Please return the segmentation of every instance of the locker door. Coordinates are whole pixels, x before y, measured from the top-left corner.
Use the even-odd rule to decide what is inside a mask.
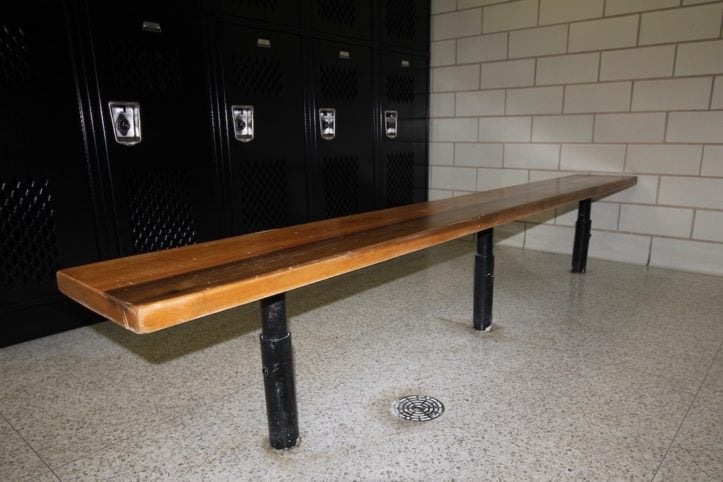
[[[377,201],[379,207],[390,207],[424,201],[427,197],[427,97],[428,93],[427,80],[427,59],[423,57],[413,56],[383,51],[381,84],[382,92],[381,105],[382,125],[380,154],[378,158],[378,171],[381,175],[381,185],[377,192],[383,193],[383,199]],[[387,131],[385,113],[396,113],[397,122],[396,131]]]
[[[426,52],[429,48],[429,25],[430,19],[429,0],[382,0],[381,9],[381,34],[382,42],[387,45],[408,48]]]
[[[226,132],[228,141],[235,229],[238,234],[274,228],[304,222],[307,218],[305,148],[304,97],[300,37],[266,31],[252,30],[228,24],[222,27],[222,56],[225,99]],[[253,107],[253,138],[243,137],[237,140],[234,122],[234,106]]]
[[[310,5],[312,26],[316,31],[365,39],[372,39],[372,2],[368,0],[313,0]]]
[[[41,1],[32,3],[6,2],[0,6],[0,346],[51,333],[87,322],[83,319],[62,319],[60,312],[67,306],[55,286],[55,271],[60,268],[94,261],[99,258],[87,161],[82,145],[82,134],[66,27],[66,13],[62,2]],[[47,304],[62,305],[52,317],[40,313]]]
[[[108,157],[108,165],[112,187],[121,255],[140,253],[181,246],[219,237],[219,219],[216,176],[206,64],[204,56],[205,44],[201,22],[191,17],[134,13],[109,13],[91,12],[99,89],[100,106]],[[112,101],[126,106],[136,102],[140,109],[140,142],[134,145],[123,145],[116,140],[119,118],[109,109]]]
[[[299,25],[299,0],[220,0],[219,6],[221,13],[254,19],[269,22],[287,25]]]
[[[315,108],[313,114],[316,152],[314,174],[314,215],[319,218],[328,218],[356,213],[373,208],[373,185],[374,179],[372,110],[372,63],[371,50],[367,48],[318,40],[314,44],[314,78]],[[333,137],[322,138],[321,132],[320,109],[335,112],[335,131]]]

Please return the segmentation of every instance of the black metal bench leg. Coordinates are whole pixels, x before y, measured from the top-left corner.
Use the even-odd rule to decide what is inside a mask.
[[[579,202],[578,217],[576,224],[572,261],[572,267],[571,271],[574,273],[584,273],[586,270],[586,265],[588,253],[589,241],[591,234],[591,221],[590,217],[591,209],[591,199],[586,199]]]
[[[274,449],[287,449],[296,445],[299,435],[296,396],[295,391],[291,335],[287,329],[286,306],[285,294],[284,293],[261,300],[262,330],[260,337],[263,372],[270,443]]]
[[[477,250],[475,258],[473,318],[474,328],[481,331],[490,329],[492,321],[493,287],[494,279],[493,229],[491,228],[477,233]]]

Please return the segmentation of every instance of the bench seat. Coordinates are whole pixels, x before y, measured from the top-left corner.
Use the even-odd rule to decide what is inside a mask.
[[[552,208],[608,195],[634,185],[636,177],[612,176],[575,175],[476,193],[453,198],[376,211],[261,232],[157,252],[106,261],[62,270],[56,274],[60,291],[92,310],[136,333],[150,333],[190,320],[265,298],[448,241],[475,233]]]
[[[473,325],[477,331],[491,328],[494,275],[493,230],[496,226],[557,207],[579,202],[574,244],[572,272],[585,272],[591,224],[590,215],[592,199],[605,196],[635,185],[636,177],[575,175],[462,196],[310,223],[61,270],[57,274],[58,286],[62,292],[89,308],[137,333],[151,332],[257,300],[261,301],[261,328],[260,341],[270,445],[278,450],[296,446],[299,434],[292,345],[286,317],[286,292],[316,282],[477,232],[473,296]]]

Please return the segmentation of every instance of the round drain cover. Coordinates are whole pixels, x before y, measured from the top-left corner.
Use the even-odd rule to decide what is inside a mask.
[[[440,416],[444,411],[444,405],[438,400],[430,396],[418,395],[410,395],[392,402],[392,411],[394,415],[404,420],[413,421],[430,421]]]

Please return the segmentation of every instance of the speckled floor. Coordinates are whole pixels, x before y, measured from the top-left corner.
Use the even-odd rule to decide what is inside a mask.
[[[723,279],[590,259],[586,276],[568,274],[569,257],[498,247],[493,331],[481,334],[471,329],[472,242],[462,240],[296,291],[289,295],[290,325],[294,337],[301,440],[298,448],[278,453],[267,446],[258,334],[258,306],[252,305],[152,335],[136,336],[108,322],[0,350],[0,480],[260,480],[311,479],[334,480],[491,480],[723,480]],[[407,394],[428,394],[443,400],[447,410],[439,419],[424,423],[401,422],[391,415],[391,400]]]

